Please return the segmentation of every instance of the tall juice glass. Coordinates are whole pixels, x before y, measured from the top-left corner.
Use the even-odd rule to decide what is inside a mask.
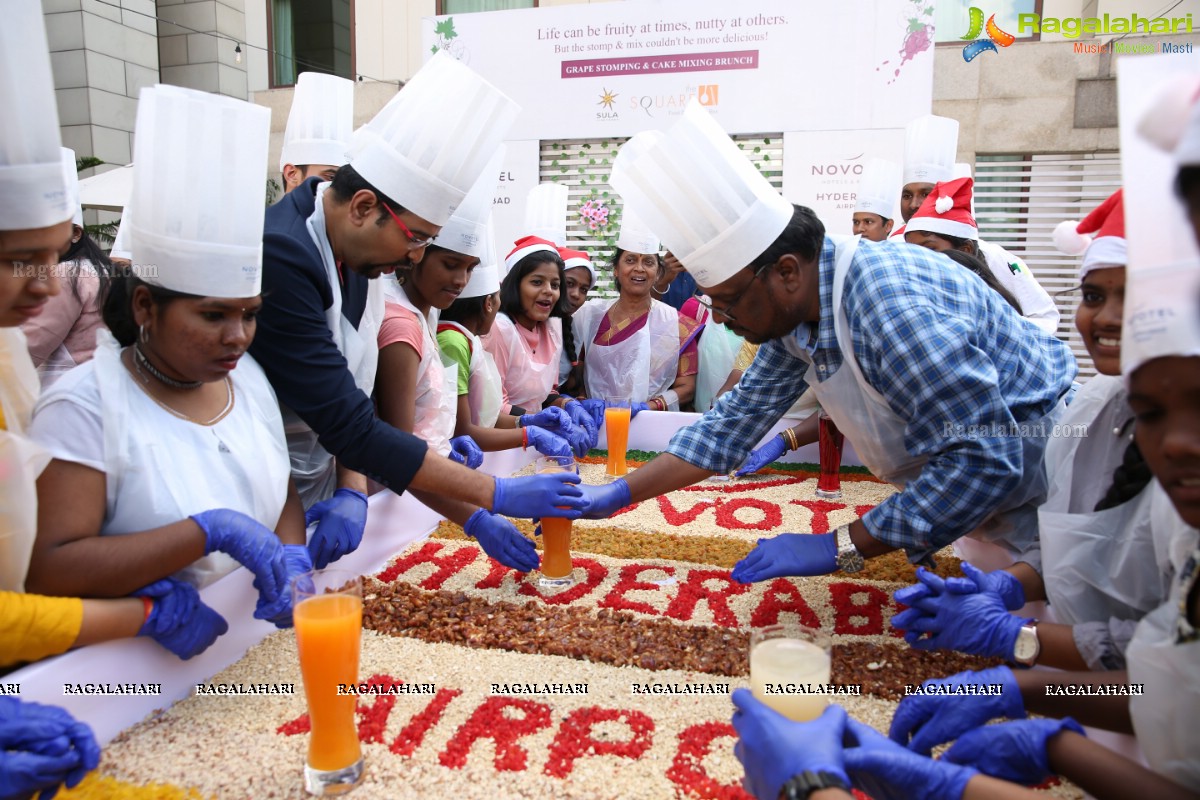
[[[541,517],[543,553],[542,557],[540,585],[551,587],[566,587],[574,584],[570,546],[572,523],[570,519],[558,517]],[[574,458],[570,456],[543,456],[535,461],[535,468],[538,473],[576,472],[577,468]]]
[[[356,695],[339,693],[339,687],[357,683],[361,642],[363,603],[360,577],[344,570],[322,570],[298,576],[293,584],[294,611],[293,616],[302,677],[308,705],[311,730],[305,768],[305,787],[309,794],[323,796],[343,794],[352,790],[363,779],[364,767],[355,718]]]
[[[840,484],[840,470],[844,441],[844,436],[833,421],[823,410],[818,410],[818,439],[820,466],[820,475],[815,495],[827,499],[840,499],[842,495]]]
[[[820,631],[797,625],[775,625],[751,631],[750,645],[751,688],[756,698],[791,720],[800,722],[814,720],[822,714],[827,704],[827,695],[812,690],[819,686],[829,684],[831,671],[830,637]]]
[[[631,412],[629,398],[610,399],[605,411],[605,420],[608,454],[606,474],[612,478],[626,476],[628,470],[626,459]]]

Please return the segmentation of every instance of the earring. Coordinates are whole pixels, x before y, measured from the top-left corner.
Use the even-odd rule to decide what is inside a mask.
[[[142,344],[147,344],[149,339],[146,329],[144,325],[139,325],[139,342]]]

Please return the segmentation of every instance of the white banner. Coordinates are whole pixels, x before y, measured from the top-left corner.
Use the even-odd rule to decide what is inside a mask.
[[[510,135],[512,139],[561,139],[620,136],[666,127],[692,97],[698,97],[729,133],[899,128],[931,108],[933,56],[933,5],[925,0],[847,0],[835,3],[797,3],[792,0],[645,0],[426,17],[421,25],[426,56],[445,48],[511,96],[524,109]]]
[[[877,157],[903,164],[905,132],[901,127],[896,129],[790,132],[784,133],[783,195],[791,202],[812,208],[831,234],[852,234],[852,216],[863,166],[870,157]],[[897,186],[897,204],[901,187]],[[898,218],[895,223],[898,228],[902,221]]]
[[[525,207],[528,192],[539,183],[539,142],[535,140],[509,141],[505,143],[506,151],[494,198],[493,213],[493,224],[497,253],[502,263],[505,256],[512,250],[515,240],[527,234],[524,228]],[[502,267],[501,276],[505,273]]]

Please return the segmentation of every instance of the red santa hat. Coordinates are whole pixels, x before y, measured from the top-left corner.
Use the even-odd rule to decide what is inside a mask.
[[[561,247],[557,249],[559,254],[564,261],[565,269],[569,270],[573,268],[582,267],[586,268],[591,275],[591,279],[594,285],[597,278],[597,273],[587,252]]]
[[[1056,247],[1062,252],[1069,255],[1085,255],[1079,271],[1081,280],[1092,270],[1106,267],[1123,266],[1127,265],[1123,200],[1123,190],[1120,188],[1081,221],[1063,221],[1056,227],[1053,236]]]
[[[969,176],[937,183],[920,207],[913,215],[905,227],[905,232],[922,231],[965,239],[978,240],[978,226],[971,212],[973,181]]]
[[[514,243],[514,248],[505,259],[505,271],[510,271],[522,259],[531,254],[544,251],[558,255],[558,248],[553,242],[533,235],[523,237]]]

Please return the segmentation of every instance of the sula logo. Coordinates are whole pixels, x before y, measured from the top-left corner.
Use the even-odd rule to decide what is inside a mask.
[[[997,45],[1001,47],[1008,47],[1015,41],[1015,37],[999,28],[995,21],[995,14],[988,18],[985,27],[983,11],[976,7],[969,7],[969,30],[961,39],[971,42],[964,47],[963,54],[965,62],[970,62],[985,51],[998,52]],[[987,38],[979,38],[986,28]]]

